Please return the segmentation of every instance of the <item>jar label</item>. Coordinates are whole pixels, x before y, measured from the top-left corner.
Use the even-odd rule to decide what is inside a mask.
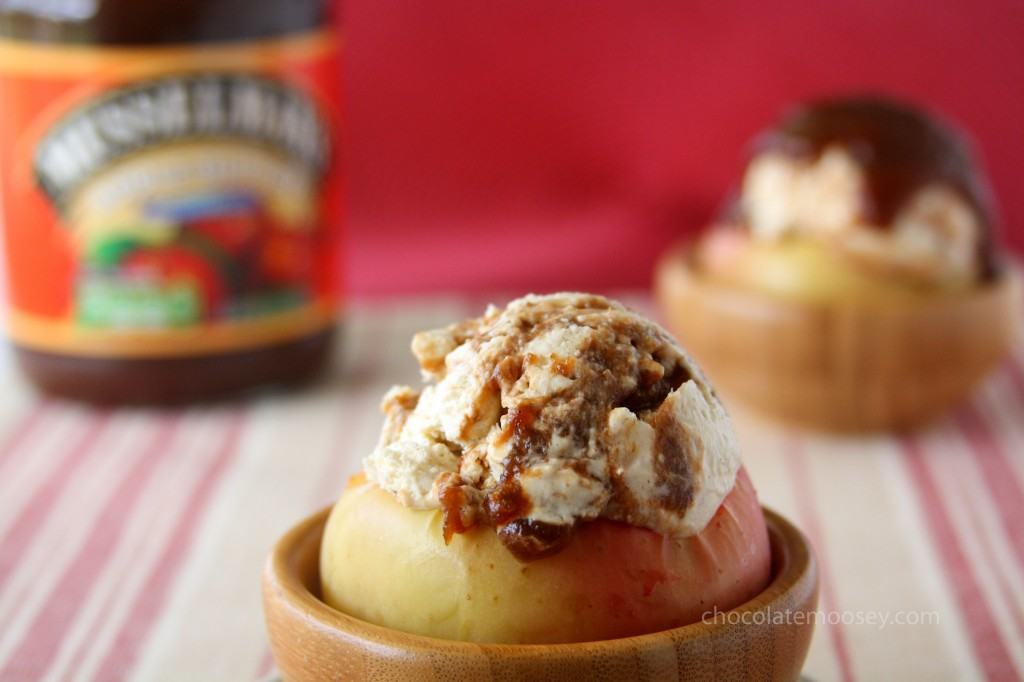
[[[26,348],[76,356],[157,357],[236,351],[297,339],[328,328],[336,315],[339,274],[340,172],[335,134],[339,124],[339,46],[332,32],[319,32],[286,39],[243,43],[146,48],[55,46],[0,40],[0,169],[9,294],[9,326],[13,341]]]

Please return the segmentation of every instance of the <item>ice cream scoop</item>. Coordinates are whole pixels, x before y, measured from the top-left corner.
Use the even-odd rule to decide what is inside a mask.
[[[766,244],[784,248],[796,242],[806,251],[809,244],[820,251],[828,267],[853,271],[852,275],[899,284],[921,290],[959,290],[991,278],[996,267],[992,246],[992,212],[987,190],[963,134],[934,115],[903,103],[881,98],[843,98],[810,103],[797,107],[758,137],[742,182],[740,196],[723,222],[744,231],[763,252]]]
[[[380,443],[365,462],[366,477],[413,509],[443,509],[445,538],[480,525],[495,527],[504,545],[522,559],[536,558],[564,547],[577,523],[603,517],[681,537],[701,532],[733,486],[741,460],[728,417],[700,370],[666,331],[649,320],[603,297],[581,294],[522,297],[502,309],[490,308],[483,317],[416,335],[412,345],[425,377],[434,382],[421,391],[396,386],[383,401],[387,420]]]

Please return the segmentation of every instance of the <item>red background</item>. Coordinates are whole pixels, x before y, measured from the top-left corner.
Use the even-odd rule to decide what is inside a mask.
[[[931,106],[971,131],[1001,207],[1005,240],[1018,249],[1024,245],[1024,192],[1019,186],[1024,156],[1024,4],[1017,0],[788,2],[649,0],[350,0],[344,11],[347,24],[346,100],[351,289],[357,295],[460,289],[602,288],[648,284],[653,260],[668,243],[705,223],[740,173],[746,141],[792,101],[829,93],[869,91],[900,95]]]

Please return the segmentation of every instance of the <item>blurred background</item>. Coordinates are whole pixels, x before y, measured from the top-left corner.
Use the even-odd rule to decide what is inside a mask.
[[[655,258],[669,243],[705,225],[739,176],[748,140],[794,101],[831,93],[878,92],[909,98],[941,112],[971,133],[995,191],[1007,244],[1024,249],[1024,193],[1017,189],[1024,156],[1020,133],[1024,101],[1024,3],[1017,1],[850,0],[836,3],[679,0],[488,0],[350,0],[346,5],[346,95],[351,293],[360,297],[470,289],[533,290],[647,287]]]

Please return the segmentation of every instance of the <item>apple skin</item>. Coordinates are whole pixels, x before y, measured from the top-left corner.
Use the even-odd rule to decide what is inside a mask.
[[[603,519],[581,524],[567,547],[555,555],[527,563],[519,562],[500,542],[493,528],[479,526],[444,543],[441,512],[406,509],[390,494],[357,476],[335,506],[325,528],[320,557],[322,599],[334,608],[371,623],[416,634],[460,641],[529,644],[592,641],[650,633],[696,622],[710,609],[730,610],[760,593],[770,580],[771,560],[765,521],[754,490],[744,469],[739,472],[734,488],[705,529],[694,537],[673,539],[649,530]]]

